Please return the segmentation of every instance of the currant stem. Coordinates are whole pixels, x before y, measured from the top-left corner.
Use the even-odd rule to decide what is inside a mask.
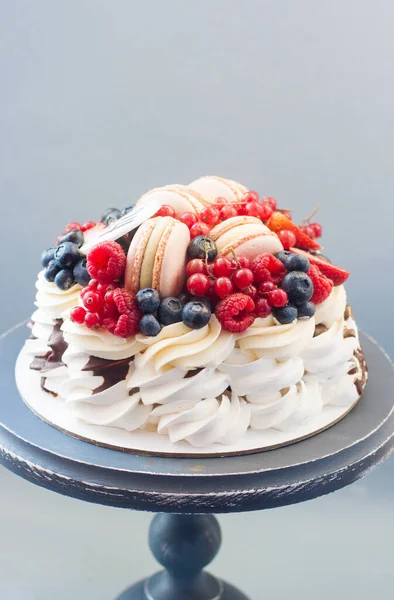
[[[315,215],[320,208],[320,205],[317,205],[310,214],[307,218],[302,220],[301,225],[309,223],[310,219]]]

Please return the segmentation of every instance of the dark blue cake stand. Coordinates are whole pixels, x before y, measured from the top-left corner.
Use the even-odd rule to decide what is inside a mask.
[[[133,586],[121,594],[116,600],[247,600],[246,596],[235,588],[202,570],[212,561],[220,546],[221,535],[218,523],[212,513],[221,513],[267,509],[305,501],[336,490],[352,483],[367,474],[389,455],[394,445],[394,376],[392,363],[381,348],[364,334],[361,338],[369,367],[370,379],[365,393],[351,413],[334,426],[314,437],[280,449],[237,457],[217,458],[163,458],[129,454],[96,446],[73,438],[44,423],[28,409],[18,395],[14,381],[14,362],[26,335],[26,330],[22,323],[0,339],[1,370],[0,447],[0,461],[7,468],[33,483],[65,495],[104,505],[158,512],[150,527],[149,542],[152,552],[165,569],[152,577]]]

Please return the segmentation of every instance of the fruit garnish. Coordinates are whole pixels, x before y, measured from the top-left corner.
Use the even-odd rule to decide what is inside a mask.
[[[267,317],[272,311],[272,309],[267,299],[262,297],[256,300],[255,305],[255,313],[256,317],[263,318]]]
[[[212,239],[204,235],[200,235],[192,239],[187,249],[187,254],[190,259],[194,259],[198,258],[212,262],[216,259],[218,252],[217,247],[215,243]]]
[[[189,229],[195,224],[198,222],[198,218],[196,214],[191,212],[186,212],[180,216],[179,220],[185,224],[186,224]]]
[[[199,329],[207,325],[211,317],[211,310],[208,303],[197,299],[187,303],[183,308],[182,313],[182,317],[183,323],[187,326],[192,329]]]
[[[330,279],[331,279],[334,285],[335,286],[343,284],[348,278],[350,274],[349,272],[339,267],[334,265],[318,256],[302,250],[297,248],[292,248],[292,252],[306,256],[311,264],[312,265],[316,265],[323,274]]]
[[[310,222],[311,218],[316,214],[320,207],[321,206],[316,206],[313,210],[308,217],[301,222],[300,228],[303,232],[305,234],[311,238],[314,239],[322,236],[322,226],[318,223],[315,222],[313,223]]]
[[[70,313],[70,317],[72,321],[78,324],[83,324],[85,319],[86,314],[86,310],[82,307],[80,306],[76,306],[71,309]]]
[[[176,216],[176,212],[175,210],[172,206],[166,205],[162,205],[155,215],[157,217],[161,216],[162,217],[169,216],[173,218],[177,217]]]
[[[298,314],[298,310],[296,306],[290,304],[280,308],[274,308],[272,311],[273,315],[279,323],[284,324],[289,324],[293,322],[297,318]]]
[[[224,329],[234,333],[239,333],[244,331],[253,324],[255,317],[254,313],[255,307],[255,303],[248,295],[241,293],[236,293],[228,296],[219,302],[216,307],[215,312],[216,316]]]
[[[280,230],[277,234],[285,250],[288,249],[296,244],[297,240],[295,233],[287,229],[282,229],[284,230]]]
[[[288,300],[288,295],[283,289],[277,288],[268,293],[267,299],[270,306],[273,307],[278,308],[283,307],[287,304]]]
[[[312,281],[306,273],[297,271],[292,271],[285,276],[281,284],[281,288],[287,293],[290,302],[296,304],[303,303],[309,301],[313,294],[314,290]]]
[[[296,237],[297,245],[301,248],[318,250],[322,247],[302,231],[301,228],[296,225],[289,219],[286,216],[279,212],[274,212],[267,223],[267,226],[273,231],[277,233],[282,230],[288,230],[293,232]]]
[[[140,290],[139,290],[136,296],[136,304],[139,310],[144,313],[153,313],[159,308],[160,302],[160,295],[158,291],[154,289],[150,288],[145,288]]]
[[[285,268],[281,261],[273,255],[269,253],[262,253],[255,258],[251,265],[251,269],[254,275],[254,281],[257,283],[271,279],[271,275],[281,275],[285,273]]]
[[[160,305],[158,309],[158,318],[160,323],[164,326],[173,324],[182,321],[182,317],[183,303],[180,298],[174,297],[168,297],[161,301]]]
[[[247,287],[253,283],[254,277],[253,273],[250,269],[246,268],[239,268],[234,274],[232,279],[235,286],[241,290]]]
[[[186,284],[187,289],[192,295],[199,296],[204,296],[208,291],[210,287],[210,282],[207,275],[205,275],[202,273],[195,273],[188,278]]]
[[[191,226],[190,230],[190,234],[191,238],[194,238],[200,236],[208,236],[210,232],[210,230],[209,226],[205,223],[199,221],[197,222]]]
[[[118,288],[113,291],[112,298],[115,305],[117,309],[120,314],[128,314],[136,309],[136,304],[134,296],[124,288]]]
[[[219,220],[220,210],[218,207],[212,206],[206,206],[199,214],[200,221],[206,223],[209,227],[213,227]]]
[[[143,315],[139,323],[139,328],[141,332],[145,335],[152,337],[157,336],[160,332],[162,327],[156,317],[152,313],[148,313]]]
[[[220,298],[224,298],[230,294],[234,291],[234,287],[231,279],[227,277],[220,277],[214,281],[213,288],[214,294]]]
[[[311,300],[314,304],[318,304],[324,301],[330,294],[332,290],[333,286],[333,282],[327,277],[322,273],[316,265],[312,265],[308,271],[308,275],[312,281],[314,290]]]
[[[110,241],[99,243],[90,250],[87,256],[87,268],[88,272],[92,278],[95,278],[104,283],[112,283],[120,280],[124,273],[126,264],[126,257],[124,252],[120,245],[115,242]]]

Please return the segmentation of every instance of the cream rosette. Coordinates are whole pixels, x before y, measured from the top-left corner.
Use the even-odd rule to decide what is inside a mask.
[[[157,430],[159,434],[167,434],[173,443],[184,440],[196,447],[207,447],[214,443],[230,445],[236,443],[242,438],[249,426],[251,414],[251,407],[245,400],[241,399],[233,392],[230,399],[225,393],[219,398],[209,398],[201,400],[191,408],[175,412],[172,404],[158,406],[151,412],[151,417],[158,420]]]
[[[37,290],[35,303],[38,308],[43,313],[54,320],[59,318],[63,318],[72,308],[78,304],[80,290],[82,289],[79,284],[75,284],[67,290],[61,290],[53,283],[46,280],[44,276],[44,271],[41,271],[36,282],[36,286]]]
[[[346,294],[344,286],[340,285],[341,286],[335,286],[326,300],[316,305],[315,322],[317,324],[323,324],[327,327],[331,327],[337,321],[343,317],[346,306]]]

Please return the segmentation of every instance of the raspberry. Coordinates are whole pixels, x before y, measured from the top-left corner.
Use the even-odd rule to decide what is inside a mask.
[[[254,301],[247,295],[241,293],[237,293],[228,296],[219,302],[215,310],[216,316],[224,329],[234,333],[239,333],[244,331],[253,324],[255,317],[254,313],[255,305]]]
[[[126,257],[124,251],[118,243],[110,241],[108,242],[102,242],[93,247],[87,256],[87,269],[90,276],[103,283],[111,283],[119,280],[124,273],[126,265]]]
[[[112,316],[114,317],[107,317],[103,319],[103,324],[105,328],[109,333],[114,334],[117,323],[117,320],[116,316]]]
[[[118,288],[113,291],[112,299],[117,309],[120,314],[127,314],[136,309],[134,298],[126,289],[122,288]]]
[[[138,310],[136,310],[127,314],[121,314],[117,321],[114,331],[114,335],[124,338],[126,338],[136,334],[139,330],[139,324],[141,316]]]
[[[321,272],[317,266],[312,265],[307,273],[311,280],[313,284],[314,290],[311,300],[314,304],[318,304],[324,301],[330,294],[333,286],[333,282]]]
[[[267,281],[271,279],[271,275],[279,276],[280,275],[285,274],[285,268],[282,262],[278,259],[272,254],[268,253],[263,253],[258,255],[252,263],[251,268],[254,275],[255,282],[259,283],[263,281]],[[268,278],[267,272],[268,270],[269,276]]]

